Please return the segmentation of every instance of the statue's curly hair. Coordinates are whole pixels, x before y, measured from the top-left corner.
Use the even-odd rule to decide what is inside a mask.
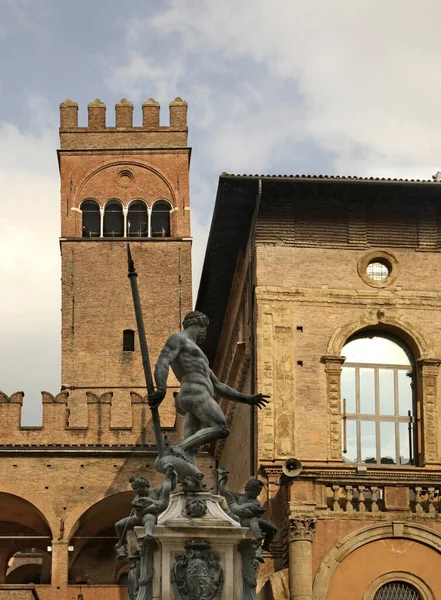
[[[135,492],[139,489],[145,488],[146,487],[150,487],[150,482],[145,476],[139,475],[135,477],[130,477],[129,480],[130,483],[132,488]]]
[[[245,491],[251,491],[260,492],[264,486],[264,483],[260,480],[254,477],[252,477],[246,482],[245,487],[244,486]]]
[[[194,324],[198,325],[202,327],[208,327],[209,323],[209,319],[206,315],[199,311],[191,311],[185,315],[183,323],[184,330],[185,329]]]

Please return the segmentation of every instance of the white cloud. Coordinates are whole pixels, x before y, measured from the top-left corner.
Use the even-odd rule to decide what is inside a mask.
[[[2,191],[2,206],[0,248],[0,279],[1,283],[0,306],[1,321],[0,358],[2,377],[1,384],[3,391],[10,394],[18,390],[25,390],[25,423],[38,421],[41,413],[41,390],[45,389],[57,393],[60,385],[60,273],[58,240],[59,234],[59,182],[55,151],[56,145],[55,128],[44,130],[35,122],[36,133],[26,134],[10,123],[0,122],[0,154],[2,158],[0,169],[0,187]]]
[[[178,83],[182,84],[209,59],[216,66],[222,63],[234,72],[236,61],[250,61],[241,65],[243,82],[230,87],[230,103],[219,83],[216,108],[224,127],[215,126],[211,133],[213,162],[220,161],[230,152],[234,163],[257,164],[268,159],[286,139],[292,138],[293,146],[303,137],[335,155],[335,167],[346,173],[357,167],[363,173],[371,173],[385,165],[392,171],[410,174],[419,169],[430,178],[433,163],[441,152],[439,99],[441,95],[441,82],[438,76],[440,49],[438,28],[441,6],[434,0],[416,5],[409,0],[390,0],[386,3],[361,0],[355,3],[350,0],[304,2],[288,0],[277,0],[270,3],[265,0],[227,0],[216,4],[174,0],[167,8],[143,21],[139,17],[131,30],[130,51],[136,54],[137,66],[127,70],[126,85],[143,86],[144,39],[174,44],[161,60],[160,90],[175,88]],[[241,110],[240,101],[260,91],[256,84],[265,92],[265,106],[257,104],[253,112]],[[268,91],[263,77],[255,78],[252,65],[262,73],[266,72],[266,84],[274,90],[272,105],[268,104]],[[298,98],[275,96],[283,85],[292,87]],[[174,66],[177,56],[181,78]],[[242,158],[247,153],[251,159],[248,163]],[[172,75],[168,87],[166,72]]]

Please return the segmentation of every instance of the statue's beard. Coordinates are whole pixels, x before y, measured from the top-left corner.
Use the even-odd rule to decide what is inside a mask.
[[[206,338],[206,333],[204,332],[200,332],[197,337],[197,344],[200,345],[203,343]]]

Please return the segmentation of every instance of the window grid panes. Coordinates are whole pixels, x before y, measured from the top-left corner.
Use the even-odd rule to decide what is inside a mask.
[[[344,363],[342,368],[341,385],[343,428],[343,457],[346,462],[356,463],[405,465],[413,464],[414,431],[412,377],[412,368],[408,356],[398,354],[401,364],[382,364],[378,353],[375,357],[376,363],[361,363],[360,358],[369,357],[374,360],[370,351],[362,356],[353,351],[353,347],[348,349],[348,354],[355,362]],[[396,345],[393,341],[382,339],[390,344]],[[368,347],[373,340],[366,338]],[[363,339],[356,340],[359,347]],[[371,352],[375,348],[375,344],[371,344]]]
[[[374,600],[423,600],[419,591],[412,585],[406,582],[400,581],[393,581],[385,584],[375,593]]]
[[[367,268],[367,274],[372,280],[377,281],[385,281],[389,275],[389,270],[386,265],[378,261],[374,261],[369,264]]]

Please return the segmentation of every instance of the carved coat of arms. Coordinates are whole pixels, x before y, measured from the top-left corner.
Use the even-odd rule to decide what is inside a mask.
[[[219,562],[219,557],[217,554],[210,552],[210,542],[202,540],[190,540],[185,543],[185,553],[176,556],[176,560],[171,569],[171,582],[176,600],[219,600],[222,593],[224,579],[222,567]]]

